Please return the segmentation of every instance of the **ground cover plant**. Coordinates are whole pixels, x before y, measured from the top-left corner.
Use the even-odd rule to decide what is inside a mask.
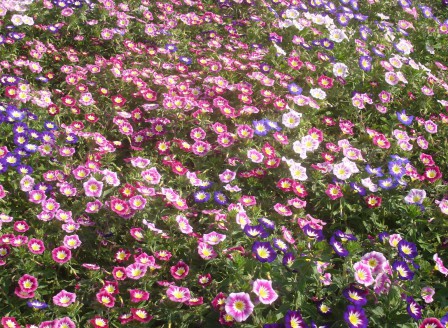
[[[4,328],[141,327],[399,327],[448,328],[448,236],[447,137],[448,110],[447,1],[399,0],[127,0],[0,0],[0,323]]]

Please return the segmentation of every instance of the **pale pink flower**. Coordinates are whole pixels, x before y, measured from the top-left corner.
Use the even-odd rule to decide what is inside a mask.
[[[253,286],[253,292],[259,297],[259,301],[264,304],[271,304],[278,298],[278,294],[276,293],[272,287],[272,281],[268,280],[260,279],[258,279],[254,281]]]
[[[74,303],[76,300],[76,295],[75,293],[71,293],[64,290],[61,291],[53,297],[53,303],[58,306],[65,307],[67,307]]]
[[[92,177],[90,179],[83,183],[84,191],[85,191],[85,195],[89,197],[101,197],[103,186],[103,182],[99,181]]]
[[[244,321],[252,314],[254,306],[250,299],[250,295],[246,293],[243,292],[239,293],[232,293],[227,297],[225,305],[225,309],[226,313],[232,316],[236,320],[234,321],[240,322]]]
[[[188,288],[171,285],[168,289],[166,293],[166,294],[171,301],[176,302],[182,303],[187,301],[192,297]]]

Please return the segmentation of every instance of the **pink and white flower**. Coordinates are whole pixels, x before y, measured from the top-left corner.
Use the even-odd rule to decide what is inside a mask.
[[[276,293],[272,287],[272,281],[268,280],[260,279],[258,279],[254,281],[253,286],[253,292],[259,297],[259,301],[264,304],[271,304],[278,298],[278,294]]]
[[[250,295],[241,291],[240,293],[232,293],[228,296],[226,300],[225,309],[226,313],[232,316],[236,320],[234,321],[240,322],[244,321],[252,314],[254,307],[253,303],[251,302]]]
[[[53,303],[58,306],[65,307],[67,307],[74,303],[76,300],[76,295],[75,293],[71,293],[64,290],[61,291],[53,297]]]

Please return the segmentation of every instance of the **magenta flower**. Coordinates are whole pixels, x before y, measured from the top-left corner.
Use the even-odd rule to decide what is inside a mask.
[[[189,271],[189,266],[185,263],[183,261],[179,261],[178,263],[170,268],[170,272],[174,279],[178,279],[177,280],[185,278],[188,275]]]
[[[168,297],[171,301],[176,302],[182,303],[188,301],[191,297],[190,292],[188,288],[171,285],[168,289],[166,293]]]
[[[103,182],[99,181],[92,177],[90,179],[83,183],[85,194],[86,196],[91,197],[101,197],[103,185]]]
[[[38,283],[37,279],[33,276],[26,274],[25,274],[18,281],[20,289],[25,292],[28,293],[34,292],[38,287]]]
[[[130,301],[134,303],[142,302],[148,300],[150,296],[150,294],[146,291],[138,289],[131,289],[130,291],[129,289],[130,297]]]
[[[109,308],[112,308],[115,304],[115,297],[114,297],[106,291],[102,291],[98,293],[97,292],[96,297],[97,301],[101,304]]]
[[[252,313],[254,306],[250,299],[250,295],[246,293],[242,292],[240,293],[232,293],[228,296],[226,300],[225,309],[226,313],[232,316],[237,322],[241,322],[246,320]]]
[[[76,295],[75,293],[71,293],[64,290],[61,291],[53,297],[53,303],[58,306],[64,307],[68,307],[69,306],[76,301]]]
[[[258,279],[254,281],[253,286],[253,292],[259,297],[259,301],[264,304],[271,304],[278,298],[278,294],[276,293],[272,287],[272,283],[270,280]]]
[[[67,262],[70,260],[72,255],[70,249],[64,246],[59,246],[61,247],[54,248],[52,251],[52,257],[55,262],[62,264]]]

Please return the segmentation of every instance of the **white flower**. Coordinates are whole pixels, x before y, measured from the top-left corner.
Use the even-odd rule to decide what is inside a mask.
[[[11,18],[12,24],[15,26],[19,26],[23,24],[22,15],[20,15],[14,14]]]
[[[290,166],[290,171],[291,175],[294,180],[304,181],[308,178],[306,174],[306,168],[304,167],[299,163],[296,163]]]
[[[348,67],[343,63],[335,63],[333,67],[333,73],[336,77],[340,77],[345,78],[348,74]]]
[[[285,127],[289,128],[293,128],[297,127],[300,123],[300,122],[302,115],[302,114],[297,112],[293,110],[291,110],[287,113],[283,114],[282,119],[282,124],[286,126]]]
[[[326,92],[319,88],[314,88],[310,90],[310,93],[313,98],[322,100],[326,98]]]
[[[343,30],[339,29],[334,29],[330,31],[330,34],[329,39],[337,43],[339,43],[343,41],[345,39],[347,39],[347,36]]]

